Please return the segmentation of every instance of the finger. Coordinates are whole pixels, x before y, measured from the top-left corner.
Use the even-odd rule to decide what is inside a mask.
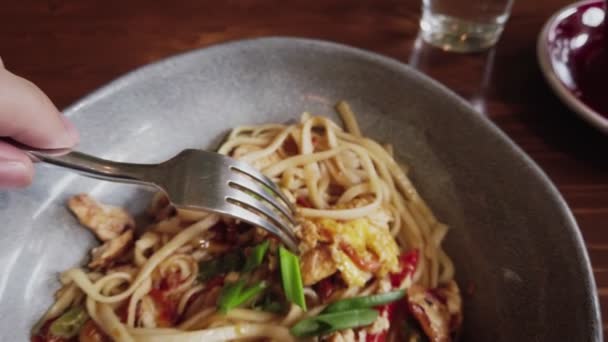
[[[4,68],[4,66],[1,56],[0,59],[0,68]]]
[[[32,182],[34,171],[31,160],[22,152],[18,149],[5,143],[0,142],[0,189],[13,188],[19,188],[27,186]]]
[[[32,83],[4,69],[0,69],[0,136],[9,136],[27,145],[39,148],[68,148],[74,146],[79,140],[77,131],[57,109],[43,92]]]

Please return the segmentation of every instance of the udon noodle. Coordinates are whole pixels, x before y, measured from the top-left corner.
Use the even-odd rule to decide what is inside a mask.
[[[253,340],[409,341],[426,338],[431,341],[449,341],[454,339],[462,321],[461,298],[454,277],[454,266],[440,245],[448,230],[435,216],[413,186],[404,168],[396,162],[391,145],[383,145],[364,136],[348,104],[341,102],[336,106],[344,124],[344,129],[327,117],[304,113],[298,123],[245,126],[234,128],[217,152],[248,162],[276,182],[297,208],[299,256],[282,250],[280,241],[259,228],[216,214],[175,210],[163,194],[156,194],[147,211],[154,223],[137,231],[132,217],[124,209],[101,204],[86,195],[78,195],[70,199],[68,206],[82,224],[91,229],[103,244],[92,250],[91,262],[85,267],[69,269],[60,275],[62,286],[55,296],[55,302],[34,329],[32,341],[196,341]]]

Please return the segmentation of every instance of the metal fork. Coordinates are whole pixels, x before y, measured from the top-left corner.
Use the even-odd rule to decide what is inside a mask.
[[[0,139],[21,149],[34,161],[40,161],[76,171],[90,177],[117,182],[137,184],[152,186],[166,193],[172,204],[178,209],[195,210],[203,210],[230,216],[260,227],[277,236],[291,251],[298,252],[297,239],[292,228],[297,224],[294,218],[295,208],[275,183],[248,164],[217,153],[193,149],[184,150],[169,160],[156,164],[138,164],[109,161],[79,152],[62,149],[49,150],[35,149],[7,139]]]

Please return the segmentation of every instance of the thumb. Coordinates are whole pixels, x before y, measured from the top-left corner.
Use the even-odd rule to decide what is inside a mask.
[[[10,137],[29,146],[40,148],[64,148],[73,146],[79,141],[78,133],[74,126],[61,114],[46,95],[34,84],[22,78],[11,73],[5,69],[0,68],[0,136]]]
[[[18,149],[6,143],[0,142],[0,189],[25,187],[31,183],[34,171],[31,160],[22,152]]]

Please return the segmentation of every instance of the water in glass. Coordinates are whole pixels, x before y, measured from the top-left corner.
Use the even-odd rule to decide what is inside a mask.
[[[422,37],[427,42],[448,51],[468,52],[479,51],[494,45],[500,36],[508,19],[513,0],[423,0],[422,17],[420,23]]]

